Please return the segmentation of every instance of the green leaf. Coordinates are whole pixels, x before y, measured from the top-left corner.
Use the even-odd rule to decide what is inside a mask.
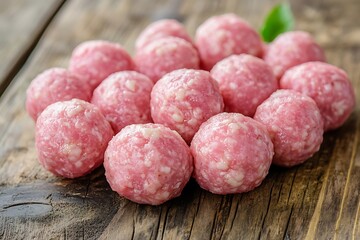
[[[294,18],[291,9],[289,5],[285,3],[281,3],[275,6],[274,6],[267,16],[261,28],[260,33],[262,37],[265,42],[270,42],[274,40],[278,35],[284,32],[293,30],[294,24]]]

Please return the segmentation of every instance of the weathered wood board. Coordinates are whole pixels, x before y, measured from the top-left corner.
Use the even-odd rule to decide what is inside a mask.
[[[265,14],[278,1],[244,0],[207,1],[203,0],[166,1],[126,0],[121,1],[111,0],[67,0],[59,9],[49,23],[36,46],[32,46],[28,62],[17,66],[15,77],[0,99],[0,237],[4,239],[194,239],[360,239],[360,178],[359,123],[360,115],[359,100],[353,114],[342,128],[325,134],[321,150],[303,165],[288,169],[272,167],[269,175],[260,187],[248,193],[223,196],[212,194],[203,190],[192,180],[185,189],[182,196],[157,207],[136,204],[119,197],[110,188],[105,179],[102,168],[87,176],[74,180],[67,180],[55,177],[45,171],[37,161],[34,145],[34,124],[24,109],[25,91],[32,78],[45,69],[57,66],[66,67],[72,50],[80,42],[91,39],[104,39],[119,42],[132,53],[134,41],[141,30],[151,21],[165,17],[173,17],[183,22],[193,36],[198,25],[210,16],[227,12],[235,12],[249,21],[254,27],[258,28]],[[329,62],[345,69],[350,75],[358,97],[360,92],[360,28],[357,15],[360,10],[360,0],[300,1],[293,0],[292,5],[297,21],[297,29],[310,31],[324,48]],[[44,7],[44,16],[53,16],[55,7]],[[15,66],[11,60],[1,59],[2,63]],[[0,49],[9,46],[1,42]],[[8,30],[0,26],[0,33]],[[6,7],[9,1],[0,3]],[[20,42],[18,46],[30,46]],[[0,10],[0,19],[5,15]],[[0,72],[0,78],[7,75]]]
[[[35,0],[31,1],[25,0],[15,0],[7,1],[0,1],[0,65],[0,95],[24,63],[48,24],[61,6],[63,2],[62,0],[51,0],[47,1]]]

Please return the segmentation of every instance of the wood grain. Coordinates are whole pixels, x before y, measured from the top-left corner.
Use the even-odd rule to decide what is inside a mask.
[[[276,1],[247,0],[207,1],[186,0],[182,1],[110,0],[97,1],[79,0],[68,0],[57,13],[46,29],[27,63],[23,65],[20,71],[0,100],[0,210],[0,237],[6,239],[32,238],[37,239],[143,239],[360,239],[360,184],[359,121],[360,113],[358,99],[356,109],[345,125],[338,130],[326,133],[320,151],[302,165],[288,169],[272,167],[268,176],[260,187],[248,193],[223,196],[211,194],[199,188],[195,181],[191,180],[180,197],[156,207],[136,204],[119,197],[108,187],[101,167],[90,175],[74,180],[66,180],[54,177],[41,168],[37,161],[34,145],[34,124],[24,111],[25,91],[32,78],[44,69],[56,66],[66,67],[72,49],[80,42],[91,39],[104,39],[122,43],[131,53],[137,35],[151,21],[164,17],[173,17],[183,22],[192,35],[198,25],[210,16],[227,12],[235,12],[249,21],[255,28],[259,28],[262,18]],[[291,1],[297,21],[297,28],[311,32],[324,48],[329,62],[345,69],[349,73],[358,97],[360,93],[360,27],[356,22],[360,2],[355,0],[306,1]]]
[[[47,1],[35,0],[31,1],[25,0],[13,0],[11,1],[0,1],[0,84],[0,96],[17,72],[25,62],[48,24],[53,16],[61,6],[65,0],[51,0]]]

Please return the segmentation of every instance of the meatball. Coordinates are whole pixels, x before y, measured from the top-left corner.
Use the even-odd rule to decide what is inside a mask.
[[[319,108],[324,121],[324,127],[325,131],[340,127],[350,115],[354,108],[355,104],[355,94],[351,83],[346,73],[341,69],[335,66],[326,63],[318,62],[308,62],[289,69],[280,80],[280,88],[291,89],[300,92],[309,96],[314,100]]]
[[[274,93],[257,108],[254,119],[264,124],[270,134],[274,145],[275,153],[273,160],[274,164],[282,166],[289,167],[303,163],[305,161],[318,151],[323,139],[323,121],[319,109],[313,99],[307,96],[291,90],[279,90]]]
[[[184,187],[189,180],[191,176],[193,168],[193,160],[188,146],[178,133],[162,125],[149,123],[150,124],[136,124],[130,125],[122,129],[110,142],[105,154],[105,159],[104,164],[106,177],[112,189],[124,197],[138,203],[145,204],[158,205],[168,200],[180,195]]]
[[[194,159],[194,177],[201,187],[213,193],[222,194],[240,193],[249,191],[260,185],[268,173],[274,153],[273,143],[264,125],[250,118],[238,113],[222,113],[212,117],[202,124],[191,143],[191,149]]]
[[[90,172],[102,164],[107,145],[113,136],[113,131],[110,125],[97,107],[87,102],[78,99],[74,99],[69,101],[58,102],[50,105],[41,113],[36,123],[35,138],[36,147],[40,163],[49,171],[56,175],[68,178],[74,178],[82,176]]]

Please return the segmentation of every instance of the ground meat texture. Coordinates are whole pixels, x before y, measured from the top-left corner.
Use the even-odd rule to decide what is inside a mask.
[[[94,91],[91,103],[99,107],[99,108],[111,125],[115,133],[119,132],[124,127],[131,124],[140,123],[148,123],[152,122],[150,110],[150,94],[154,84],[147,76],[133,71],[121,71],[123,72],[118,72],[111,75],[100,84]]]
[[[122,46],[118,44],[100,40],[90,41],[84,42],[75,48],[73,52],[70,60],[69,69],[83,79],[84,84],[89,86],[92,90],[96,88],[103,80],[111,74],[115,72],[126,70],[133,70],[135,66],[133,61],[131,57]]]
[[[215,65],[211,71],[211,76],[218,82],[220,91],[223,97],[225,105],[225,111],[230,112],[236,112],[241,113],[247,116],[253,116],[256,110],[256,108],[278,88],[278,83],[271,69],[263,60],[248,54],[242,54],[240,55],[233,55],[222,60]]]
[[[26,109],[28,113],[35,121],[43,110],[49,105],[56,102],[70,100],[74,98],[83,99],[81,100],[90,101],[92,93],[90,89],[85,86],[77,76],[65,69],[59,68],[51,68],[38,75],[31,83],[28,88],[26,94]]]
[[[265,126],[251,118],[238,113],[222,113],[212,117],[207,122],[203,123],[191,142],[191,149],[194,159],[194,177],[201,187],[213,193],[222,194],[240,193],[249,191],[260,185],[268,173],[274,153],[273,145]]]
[[[150,124],[136,124],[130,125],[122,129],[110,142],[105,154],[105,159],[104,164],[106,177],[112,189],[122,196],[132,201],[143,204],[159,205],[170,199],[180,195],[184,187],[189,180],[193,169],[193,162],[189,147],[187,145],[177,132],[170,129],[162,125],[149,123]]]
[[[257,32],[245,21],[234,14],[225,14],[223,15],[211,17],[198,27],[195,37],[195,43],[199,52],[202,68],[209,71],[217,62],[233,54],[247,53],[256,56],[262,56],[262,44],[261,39]]]
[[[134,57],[137,66],[137,70],[151,78],[155,82],[159,80],[162,76],[174,70],[185,68],[194,69],[199,69],[199,59],[198,54],[195,48],[188,42],[180,38],[174,37],[166,37],[152,42],[148,44],[142,48],[138,49],[135,58]]]
[[[324,127],[325,131],[340,127],[350,115],[355,105],[355,96],[353,87],[346,73],[337,67],[326,63],[318,62],[309,62],[297,66],[290,69],[285,73],[280,82],[281,88],[292,89],[307,95],[314,99],[319,108],[324,121]]]
[[[136,49],[140,49],[142,48],[149,43],[155,40],[162,38],[171,36],[181,38],[187,41],[192,44],[192,40],[183,25],[174,19],[163,19],[158,21],[154,22],[145,28],[140,34],[135,43],[135,45]]]
[[[212,116],[223,111],[224,104],[219,90],[216,81],[212,79],[209,73],[203,70],[181,69],[172,72],[166,75],[155,84],[151,94],[151,100],[150,104],[152,117],[155,123],[160,123],[180,133],[181,136],[189,143],[199,128],[202,123]]]
[[[273,161],[274,164],[282,166],[289,167],[300,164],[312,156],[319,149],[323,139],[323,121],[320,112],[313,99],[307,96],[291,90],[279,90],[274,93],[257,108],[254,119],[262,123],[266,126],[274,144],[275,154]]]
[[[271,66],[276,77],[279,79],[281,78],[285,71],[292,67],[306,62],[313,61],[325,61],[325,56],[323,51],[319,45],[315,41],[308,33],[300,31],[295,31],[291,32],[287,32],[280,35],[270,44],[268,46],[264,54],[264,60]]]
[[[87,102],[78,99],[74,99],[69,101],[58,102],[48,106],[41,114],[36,122],[35,141],[39,161],[46,169],[56,175],[68,178],[74,178],[82,176],[90,172],[102,164],[106,147],[113,135],[113,132],[110,125],[97,107]]]

